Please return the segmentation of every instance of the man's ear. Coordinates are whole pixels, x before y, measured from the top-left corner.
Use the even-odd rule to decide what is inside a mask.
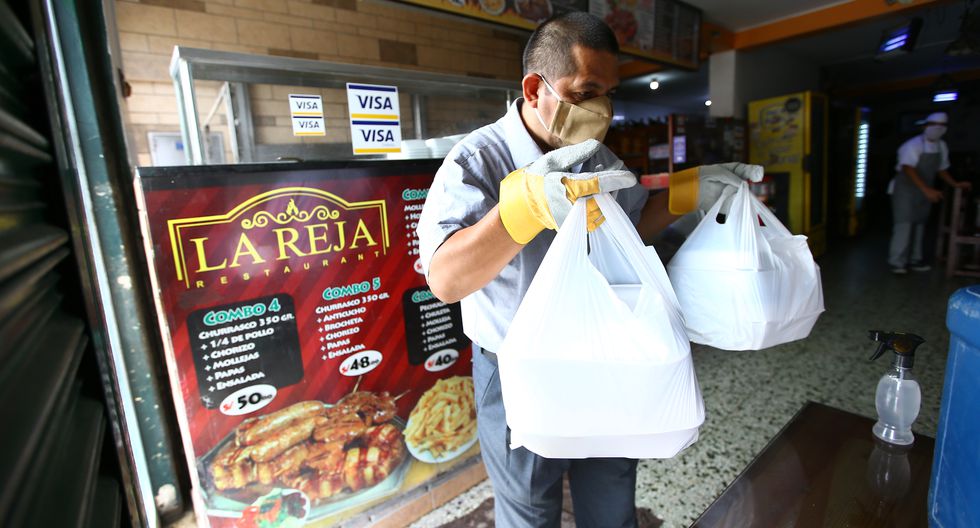
[[[535,73],[529,73],[522,78],[522,87],[523,97],[526,102],[531,104],[532,108],[537,108],[537,102],[539,98],[538,92],[541,86],[541,79],[539,75]]]

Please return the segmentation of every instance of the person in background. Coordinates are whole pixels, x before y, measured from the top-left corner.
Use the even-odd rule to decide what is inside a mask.
[[[745,179],[759,181],[762,167],[734,164],[698,167],[674,174],[669,192],[650,195],[610,150],[601,144],[613,117],[610,95],[619,83],[617,40],[608,26],[594,15],[574,11],[546,21],[531,35],[523,56],[522,97],[512,103],[503,118],[470,134],[452,149],[436,175],[419,220],[420,260],[432,293],[445,303],[461,302],[464,331],[473,342],[473,369],[478,432],[483,460],[494,489],[495,523],[498,527],[559,527],[561,515],[563,474],[568,473],[577,527],[627,527],[636,525],[634,500],[637,460],[614,458],[568,460],[543,458],[523,448],[511,449],[497,366],[496,355],[513,318],[559,227],[576,199],[603,192],[615,192],[615,198],[647,242],[683,213],[712,207],[726,186],[739,186]],[[596,207],[589,207],[589,225],[592,230],[604,220]]]
[[[947,130],[948,116],[943,111],[931,114],[918,124],[923,125],[923,132],[902,144],[898,151],[897,173],[893,181],[894,188],[892,193],[893,229],[889,250],[888,263],[893,273],[904,274],[910,269],[914,271],[927,271],[932,268],[923,258],[923,237],[932,204],[943,200],[943,193],[933,187],[937,175],[948,185],[968,190],[972,187],[969,182],[955,180],[948,171],[950,165],[948,147],[941,138]]]

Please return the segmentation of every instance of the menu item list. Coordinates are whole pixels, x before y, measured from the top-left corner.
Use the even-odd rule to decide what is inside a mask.
[[[289,295],[281,294],[197,310],[188,317],[187,323],[201,400],[207,408],[214,408],[240,387],[259,382],[279,388],[294,384],[303,378],[303,368],[293,300]],[[235,403],[226,402],[223,411],[230,411]]]
[[[414,365],[424,364],[428,370],[436,369],[444,365],[447,358],[439,357],[437,353],[448,349],[457,350],[468,341],[463,332],[461,314],[457,308],[439,301],[426,286],[405,291],[402,298],[408,350],[409,362]]]

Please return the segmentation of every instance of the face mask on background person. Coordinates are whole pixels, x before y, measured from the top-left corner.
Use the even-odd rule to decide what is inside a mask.
[[[947,127],[944,125],[927,125],[924,130],[924,135],[927,140],[935,142],[939,140],[945,134]]]
[[[558,101],[555,114],[551,121],[550,125],[545,122],[536,107],[535,112],[544,127],[559,139],[561,146],[577,144],[589,139],[603,140],[612,120],[612,102],[608,96],[600,96],[575,104],[565,102],[543,76],[539,76],[547,88]]]

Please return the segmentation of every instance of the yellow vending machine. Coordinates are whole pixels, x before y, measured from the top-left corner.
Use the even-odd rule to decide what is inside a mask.
[[[826,250],[827,232],[827,105],[825,96],[809,91],[750,102],[748,106],[749,141],[749,163],[765,166],[766,176],[762,183],[753,186],[756,193],[793,233],[806,235],[812,252],[816,257]]]

